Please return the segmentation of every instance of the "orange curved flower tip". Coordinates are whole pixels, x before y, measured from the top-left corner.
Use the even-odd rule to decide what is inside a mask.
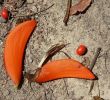
[[[26,21],[18,25],[12,30],[9,33],[9,34],[6,39],[4,51],[4,60],[5,66],[7,73],[10,77],[12,81],[13,81],[16,86],[20,86],[19,85],[21,81],[22,73],[22,68],[23,56],[26,44],[31,34],[36,26],[37,22],[34,20],[28,20],[30,21]]]
[[[86,67],[82,65],[82,64],[75,60],[71,59],[59,59],[61,60],[56,60],[48,63],[43,66],[38,76],[35,81],[39,83],[41,83],[49,81],[58,79],[63,78],[75,78],[90,79],[95,79],[95,77],[93,73]]]

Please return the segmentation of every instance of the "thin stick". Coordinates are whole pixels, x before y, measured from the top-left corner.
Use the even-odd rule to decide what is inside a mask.
[[[90,87],[89,92],[90,94],[93,89],[94,85],[94,80],[93,80]]]
[[[72,59],[71,58],[66,52],[62,51],[59,51],[60,54],[60,52],[64,54],[65,54],[65,55],[68,59]]]
[[[67,10],[63,21],[65,24],[66,27],[67,25],[67,23],[69,19],[70,10],[71,6],[72,0],[68,0],[67,6]]]
[[[92,70],[94,66],[99,55],[101,50],[101,48],[98,48],[94,57],[89,67],[90,70]]]
[[[99,81],[97,79],[98,88],[99,94],[99,98],[100,96],[100,90]]]
[[[52,6],[47,7],[47,8],[37,12],[27,15],[14,16],[12,16],[12,18],[21,17],[28,17],[35,16],[35,15],[45,11],[52,7],[54,4],[50,5]]]

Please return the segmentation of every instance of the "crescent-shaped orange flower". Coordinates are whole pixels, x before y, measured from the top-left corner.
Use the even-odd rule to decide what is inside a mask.
[[[12,30],[10,32],[6,39],[4,51],[4,60],[5,66],[7,73],[10,77],[12,81],[13,81],[16,86],[18,86],[20,83],[22,75],[22,68],[23,56],[26,44],[29,38],[37,23],[35,20],[30,20],[25,22],[24,22],[18,25]]]

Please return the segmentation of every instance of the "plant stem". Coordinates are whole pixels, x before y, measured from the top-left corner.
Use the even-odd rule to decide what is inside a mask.
[[[101,50],[101,48],[98,48],[94,57],[89,67],[90,70],[92,70],[94,66],[99,55]]]
[[[63,21],[65,24],[66,27],[67,25],[67,23],[69,19],[70,10],[71,6],[72,0],[68,0],[67,6],[67,10]]]
[[[52,7],[54,4],[50,5],[52,6],[47,7],[47,8],[37,12],[31,14],[25,15],[13,16],[12,15],[13,18],[20,17],[28,17],[35,16],[35,15],[45,11]]]

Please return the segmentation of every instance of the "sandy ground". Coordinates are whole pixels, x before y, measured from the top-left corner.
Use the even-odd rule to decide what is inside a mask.
[[[32,86],[33,90],[30,88],[26,80],[25,81],[21,89],[20,90],[16,90],[13,85],[12,81],[10,79],[6,74],[5,69],[4,71],[3,56],[3,51],[4,43],[5,39],[4,36],[11,27],[7,26],[9,25],[11,21],[7,23],[0,23],[0,100],[93,100],[93,96],[99,96],[99,95],[105,100],[110,100],[110,51],[108,50],[110,47],[110,0],[95,0],[86,12],[87,13],[71,16],[67,26],[68,27],[64,26],[63,20],[65,13],[67,0],[27,0],[28,4],[26,4],[21,8],[18,9],[18,11],[17,15],[23,14],[27,14],[30,12],[36,12],[49,6],[53,4],[54,4],[54,6],[38,15],[34,16],[38,22],[38,26],[35,30],[30,39],[27,46],[26,51],[24,62],[24,70],[27,71],[31,70],[33,73],[37,67],[37,66],[44,54],[48,49],[52,45],[58,43],[72,43],[62,50],[66,52],[71,56],[71,57],[77,60],[82,61],[84,57],[88,57],[90,61],[91,61],[95,52],[98,47],[101,47],[102,49],[101,55],[96,64],[93,70],[94,74],[96,74],[99,79],[97,79],[99,80],[94,82],[94,86],[92,91],[89,94],[90,87],[92,83],[92,81],[90,80],[78,79],[73,78],[69,79],[62,79],[49,82],[45,83],[41,86],[40,85],[36,83],[32,83]],[[85,56],[81,57],[77,56],[75,52],[75,51],[79,44],[83,44],[87,46],[88,48],[88,52]],[[67,58],[62,54],[58,54],[52,59]],[[12,26],[13,28],[16,22],[17,22],[17,18],[12,22]],[[13,6],[9,6],[9,9],[13,10]],[[78,0],[74,0],[73,3],[74,5],[77,1]],[[65,84],[66,81],[66,86]]]

